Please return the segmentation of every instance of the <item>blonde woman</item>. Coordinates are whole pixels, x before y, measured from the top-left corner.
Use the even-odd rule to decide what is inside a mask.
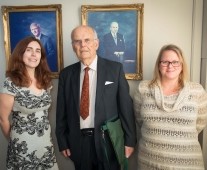
[[[207,93],[200,84],[187,81],[187,68],[183,54],[180,48],[175,45],[170,44],[162,47],[159,53],[155,66],[153,79],[150,81],[142,81],[138,86],[134,98],[134,105],[136,121],[141,130],[141,138],[139,142],[138,164],[139,170],[156,170],[173,170],[171,169],[179,170],[183,169],[194,170],[205,170],[201,148],[198,139],[198,134],[205,128],[207,121]]]

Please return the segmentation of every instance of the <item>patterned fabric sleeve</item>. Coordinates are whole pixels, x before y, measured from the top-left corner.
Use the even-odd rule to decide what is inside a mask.
[[[142,122],[140,113],[141,105],[141,101],[142,101],[141,97],[140,88],[140,83],[135,91],[133,99],[134,109],[136,121],[138,124],[137,124],[140,128],[142,124]]]
[[[198,110],[197,125],[197,130],[199,134],[205,127],[207,123],[207,94],[206,92],[201,85],[198,85],[198,88],[200,88],[200,92],[198,98]]]
[[[14,96],[16,96],[17,92],[17,88],[13,82],[12,84],[12,81],[8,78],[7,77],[3,84],[3,88],[2,86],[0,93],[8,94]]]
[[[50,94],[53,87],[54,86],[50,86],[47,90],[48,93]]]

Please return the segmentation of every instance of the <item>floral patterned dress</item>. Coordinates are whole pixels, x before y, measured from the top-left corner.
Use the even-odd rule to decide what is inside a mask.
[[[48,109],[51,104],[51,96],[48,90],[42,90],[41,94],[37,95],[32,92],[29,88],[22,87],[18,87],[7,78],[4,83],[3,87],[2,92],[14,96],[14,103],[11,115],[12,122],[11,123],[11,128],[10,137],[7,154],[7,169],[16,170],[58,170],[58,168],[54,151],[54,147],[52,143],[51,133],[51,129],[48,118]]]

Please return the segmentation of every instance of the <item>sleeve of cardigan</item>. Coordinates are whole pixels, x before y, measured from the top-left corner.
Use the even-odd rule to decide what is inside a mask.
[[[199,134],[205,127],[207,123],[207,92],[202,88],[204,87],[200,87],[200,91],[198,99],[198,109],[197,124],[197,130]]]
[[[134,94],[133,99],[134,110],[136,121],[138,127],[141,128],[142,122],[140,111],[141,111],[141,106],[142,98],[140,90],[140,86],[141,82],[137,87]]]

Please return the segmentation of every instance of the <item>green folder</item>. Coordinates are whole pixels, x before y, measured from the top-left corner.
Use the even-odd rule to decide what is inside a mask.
[[[124,134],[120,119],[117,117],[116,117],[104,122],[106,123],[102,126],[102,130],[103,134],[102,134],[104,149],[106,158],[110,165],[109,155],[111,154],[108,152],[115,152],[116,157],[122,169],[127,170],[128,168],[128,160],[125,156],[124,136]],[[113,150],[111,149],[107,143],[108,143],[111,142]],[[108,135],[105,134],[107,133]],[[108,136],[110,137],[105,137]],[[109,140],[111,141],[108,141]]]

